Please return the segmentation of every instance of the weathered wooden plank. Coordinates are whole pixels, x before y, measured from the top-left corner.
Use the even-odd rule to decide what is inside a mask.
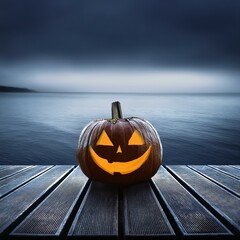
[[[68,234],[68,239],[89,239],[98,238],[102,239],[109,238],[118,239],[118,188],[113,185],[109,185],[96,182],[92,182],[86,195],[81,205],[75,218],[71,228]]]
[[[163,210],[151,188],[149,183],[144,183],[125,187],[123,190],[124,210],[124,234],[126,239],[135,238],[150,239],[154,236],[163,239],[171,239],[176,237],[174,232]]]
[[[240,229],[240,199],[236,196],[226,190],[215,184],[215,183],[196,172],[192,170],[186,166],[172,165],[167,167],[179,180],[183,182],[189,190],[190,190],[212,210],[213,210],[216,215],[222,219],[227,226],[231,228],[234,233],[239,235]]]
[[[226,165],[208,165],[211,167],[215,169],[219,170],[223,172],[239,179],[240,179],[240,170],[231,167]]]
[[[34,206],[35,208],[38,199],[40,199],[54,187],[74,166],[56,166],[45,173],[19,188],[0,200],[0,233],[1,235],[9,231],[13,226],[16,220],[20,217],[20,218],[25,217],[23,216],[29,212],[25,212],[30,209]]]
[[[240,180],[237,179],[218,171],[217,170],[204,165],[190,165],[191,168],[199,172],[210,179],[211,180],[220,185],[224,187],[228,190],[240,197]]]
[[[0,171],[1,171],[9,167],[10,166],[12,165],[0,165]]]
[[[231,177],[229,172],[214,167],[192,166],[167,166],[171,174],[163,168],[154,176],[152,185],[154,193],[149,183],[145,183],[123,187],[98,183],[91,183],[87,193],[82,201],[84,193],[83,186],[86,182],[86,176],[84,181],[78,167],[72,171],[73,166],[58,166],[51,169],[44,169],[48,166],[28,166],[6,175],[0,183],[0,193],[6,194],[0,201],[0,239],[31,239],[35,238],[42,239],[63,239],[67,238],[74,239],[91,239],[95,238],[102,239],[108,238],[119,239],[154,239],[189,238],[193,239],[218,238],[226,239],[232,236],[224,224],[234,233],[234,239],[240,239],[240,216],[239,189],[237,176]],[[14,168],[20,166],[0,166],[0,173]],[[227,166],[227,170],[231,169],[239,171],[239,165]],[[172,228],[176,231],[177,237]],[[71,227],[67,236],[67,231]],[[39,171],[41,167],[43,172]]]
[[[231,167],[236,168],[240,170],[240,165],[228,165]]]
[[[175,225],[178,229],[179,235],[185,238],[196,237],[196,236],[209,237],[218,239],[221,237],[226,239],[232,237],[232,233],[208,210],[201,204],[164,168],[162,166],[157,173],[153,178],[153,182],[170,213],[175,222]]]
[[[24,236],[25,239],[28,238],[32,239],[42,237],[59,237],[63,232],[66,225],[71,218],[71,214],[73,214],[73,210],[80,198],[83,198],[82,194],[84,194],[83,190],[86,185],[88,179],[83,174],[80,169],[81,168],[76,168],[39,206],[32,212],[30,214],[21,224],[14,229],[10,235],[11,237],[16,236]]]
[[[18,173],[18,172],[23,170],[31,166],[21,165],[13,165],[15,166],[7,165],[9,166],[5,166],[0,173],[0,182],[3,178],[4,179],[14,174]]]
[[[16,189],[20,186],[36,177],[37,176],[51,167],[52,166],[34,166],[25,169],[9,177],[4,179],[1,181],[0,190],[0,198],[4,197],[7,194],[12,191]]]

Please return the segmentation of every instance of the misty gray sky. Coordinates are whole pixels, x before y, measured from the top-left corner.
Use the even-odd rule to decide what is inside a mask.
[[[240,0],[227,1],[223,0],[170,0],[166,1],[150,0],[135,0],[109,1],[89,0],[85,1],[65,0],[43,0],[39,1],[23,0],[0,0],[0,85],[27,87],[39,90],[57,91],[154,92],[240,92]]]

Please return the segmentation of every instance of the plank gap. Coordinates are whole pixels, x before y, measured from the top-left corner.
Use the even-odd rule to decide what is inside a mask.
[[[79,196],[74,207],[73,207],[72,211],[69,216],[67,220],[60,236],[63,239],[67,239],[67,235],[70,229],[77,214],[79,208],[82,203],[84,198],[85,198],[86,194],[89,189],[90,183],[91,185],[91,181],[92,180],[88,179]]]
[[[240,180],[240,178],[239,177],[224,170],[218,168],[212,165],[206,165],[209,166],[211,168],[212,168],[220,172],[225,174],[226,175],[230,176],[238,180]]]
[[[125,224],[124,221],[124,203],[123,190],[123,186],[119,186],[118,189],[118,238],[119,240],[123,240],[125,239],[124,232],[125,232],[124,225]]]
[[[179,239],[183,238],[183,235],[181,230],[174,217],[174,215],[170,209],[171,209],[168,204],[165,200],[161,192],[159,191],[158,191],[157,187],[151,178],[150,183],[150,185],[156,197],[163,209],[163,210],[165,213],[176,235],[177,239]]]
[[[34,167],[32,166],[27,166],[19,165],[15,165],[17,166],[13,166],[7,167],[3,169],[2,170],[0,174],[0,181],[4,180],[5,179],[15,175],[29,168]],[[5,174],[3,173],[6,172]]]

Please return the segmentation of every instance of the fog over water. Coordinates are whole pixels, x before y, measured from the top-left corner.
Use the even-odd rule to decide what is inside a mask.
[[[223,0],[203,0],[199,1],[185,0],[162,1],[152,0],[125,0],[119,1],[105,0],[101,1],[95,0],[51,0],[34,1],[24,0],[1,0],[0,5],[0,85],[7,85],[21,87],[27,87],[42,91],[119,92],[240,92],[240,46],[240,19],[239,15],[240,1],[236,0],[227,1]]]

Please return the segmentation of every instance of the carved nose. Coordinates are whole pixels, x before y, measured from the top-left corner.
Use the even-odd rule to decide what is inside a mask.
[[[122,150],[119,144],[116,154],[117,153],[122,153]]]

